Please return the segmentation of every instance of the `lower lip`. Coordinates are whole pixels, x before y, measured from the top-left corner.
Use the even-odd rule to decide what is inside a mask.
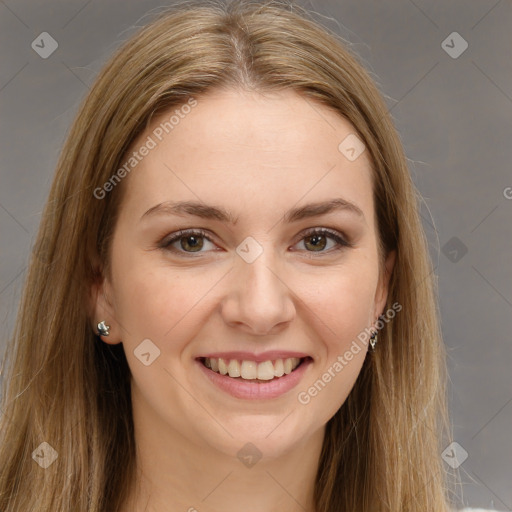
[[[312,358],[307,358],[291,373],[278,378],[260,383],[246,381],[240,378],[234,378],[222,375],[204,366],[202,362],[198,360],[196,362],[205,376],[215,385],[223,391],[236,398],[255,400],[260,400],[276,398],[291,390],[299,383],[308,367],[312,362]]]

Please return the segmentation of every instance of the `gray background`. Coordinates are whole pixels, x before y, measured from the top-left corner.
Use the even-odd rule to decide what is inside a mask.
[[[512,197],[511,149],[512,137],[512,2],[484,0],[432,1],[393,0],[382,2],[364,0],[303,2],[299,3],[318,13],[317,19],[350,41],[384,94],[403,141],[415,183],[425,199],[422,215],[439,284],[442,329],[449,355],[450,385],[449,392],[454,438],[469,455],[457,469],[463,484],[457,490],[459,505],[512,510],[512,444],[509,433],[512,422],[512,321],[512,239],[511,235]],[[0,1],[0,106],[1,110],[0,139],[0,286],[1,354],[12,329],[29,256],[61,146],[79,104],[103,63],[118,45],[149,20],[146,14],[166,4],[155,1],[46,0]],[[48,59],[42,59],[30,46],[42,32],[49,32],[60,46]],[[457,39],[441,44],[455,30],[469,45],[459,57],[453,58],[443,49],[449,44],[454,52],[463,48]],[[462,462],[463,452],[457,447],[455,456]]]

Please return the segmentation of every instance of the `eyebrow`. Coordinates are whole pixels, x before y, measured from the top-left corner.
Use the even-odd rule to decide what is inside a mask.
[[[175,202],[167,201],[158,204],[150,208],[141,216],[141,220],[145,218],[158,214],[176,215],[179,216],[191,215],[205,219],[209,219],[216,220],[235,225],[239,218],[232,215],[223,208],[192,201],[187,201]],[[312,203],[289,210],[283,217],[284,221],[289,223],[330,213],[336,211],[346,211],[352,213],[364,220],[364,213],[358,206],[342,198],[335,198],[327,201]]]

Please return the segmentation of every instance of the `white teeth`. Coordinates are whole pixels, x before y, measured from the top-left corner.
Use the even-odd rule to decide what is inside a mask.
[[[228,372],[228,367],[225,361],[221,358],[219,358],[218,363],[219,374],[226,375]]]
[[[283,360],[281,359],[277,359],[274,365],[274,373],[276,377],[281,377],[283,374],[284,376],[284,367]]]
[[[260,380],[270,380],[274,378],[275,376],[274,367],[271,361],[264,361],[266,362],[259,363],[257,367],[257,378]]]
[[[247,361],[243,360],[241,366],[241,374],[242,378],[247,379],[256,379],[257,377],[257,363],[252,361]]]
[[[271,380],[276,377],[281,377],[286,374],[290,374],[299,364],[302,359],[296,358],[278,359],[274,361],[270,360],[258,363],[254,361],[250,361],[246,360],[240,361],[233,359],[228,361],[221,358],[204,358],[204,364],[205,366],[220,374],[235,378],[240,377],[247,380],[253,380],[255,379],[267,381]]]
[[[231,360],[228,365],[228,372],[230,377],[239,377],[241,376],[241,372],[240,365],[237,360]]]

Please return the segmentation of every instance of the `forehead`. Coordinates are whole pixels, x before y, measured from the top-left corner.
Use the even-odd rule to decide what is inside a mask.
[[[364,151],[354,160],[347,158],[346,141],[353,143],[356,131],[349,121],[328,108],[293,91],[283,91],[264,94],[227,90],[197,96],[195,105],[187,108],[174,107],[154,118],[149,128],[132,145],[130,152],[137,151],[145,145],[152,148],[141,159],[126,179],[125,205],[133,215],[140,215],[156,203],[178,198],[197,200],[241,208],[274,209],[280,204],[287,203],[291,206],[303,200],[313,201],[341,195],[348,200],[358,203],[361,209],[372,209],[371,167],[368,152]]]

